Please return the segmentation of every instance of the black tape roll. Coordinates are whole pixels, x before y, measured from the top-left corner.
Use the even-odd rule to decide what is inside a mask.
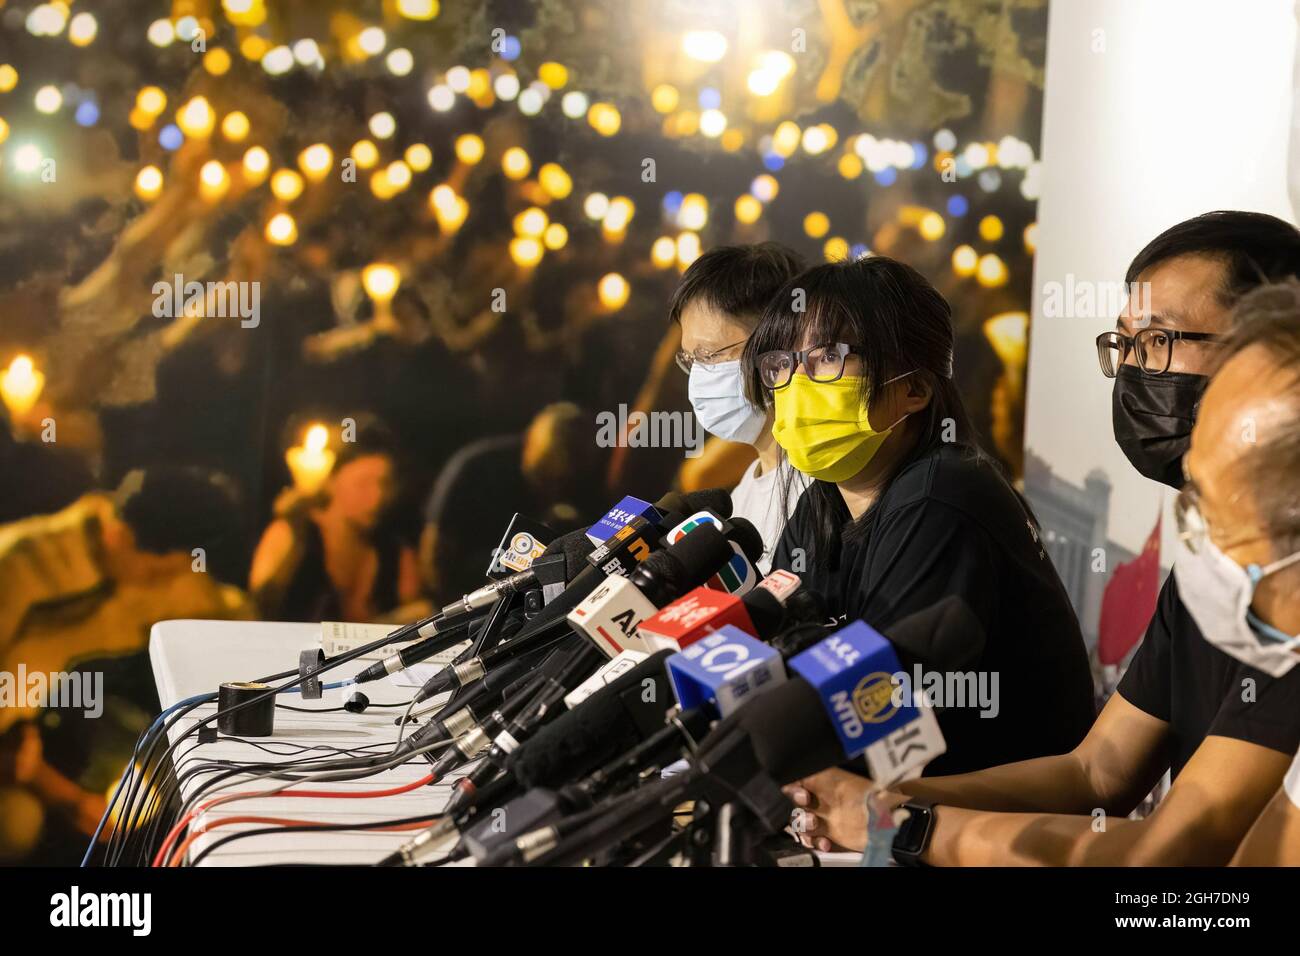
[[[255,682],[225,682],[220,685],[218,699],[218,729],[222,735],[244,737],[268,736],[273,735],[275,695],[266,693],[271,689],[269,685]],[[236,707],[260,696],[264,697],[256,703],[231,711]]]

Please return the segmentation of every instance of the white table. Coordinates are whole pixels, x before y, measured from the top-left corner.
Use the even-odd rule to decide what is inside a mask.
[[[296,668],[300,650],[320,647],[319,624],[179,620],[160,622],[151,631],[150,654],[159,696],[164,708],[192,695],[215,692],[222,681],[245,681]],[[273,863],[370,864],[383,858],[413,836],[415,832],[329,831],[317,833],[270,834],[233,841],[202,859],[204,866],[249,866]],[[224,817],[254,815],[333,823],[376,821],[439,813],[450,798],[450,781],[393,796],[365,799],[253,797],[213,808],[204,818],[209,824]],[[274,736],[256,739],[277,749],[276,742],[309,746],[326,745],[353,748],[385,743],[391,748],[398,732],[394,722],[404,708],[370,707],[363,715],[339,711],[314,715],[276,708]],[[273,755],[248,744],[225,738],[195,747],[193,735],[177,749],[181,769],[196,761],[223,759],[253,764],[296,758]],[[324,691],[322,699],[304,702],[298,694],[279,694],[280,703],[321,709],[339,707],[358,688],[375,704],[410,700],[415,689],[397,686],[388,678],[357,687]],[[426,776],[430,764],[421,756],[401,766],[360,780],[296,785],[295,789],[324,789],[361,792],[388,789]],[[225,835],[264,826],[240,823],[216,828],[192,843],[191,855]],[[173,741],[192,725],[216,712],[215,702],[198,708],[174,724],[171,735]],[[356,660],[324,675],[328,682],[350,677],[371,663]],[[231,790],[271,789],[278,781],[254,780]],[[196,774],[185,785],[186,796],[212,775]]]

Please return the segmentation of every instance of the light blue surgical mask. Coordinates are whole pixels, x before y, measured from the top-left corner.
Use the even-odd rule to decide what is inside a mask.
[[[688,395],[695,414],[703,426],[709,433],[725,440],[752,445],[762,432],[767,418],[766,412],[751,405],[744,394],[744,376],[739,359],[709,366],[697,361],[691,367],[688,385]]]
[[[1300,552],[1262,566],[1253,563],[1243,568],[1224,553],[1206,536],[1195,551],[1183,540],[1174,568],[1180,598],[1207,641],[1229,655],[1274,677],[1281,677],[1300,662],[1300,635],[1289,635],[1255,615],[1250,606],[1259,584],[1265,577],[1300,561]]]

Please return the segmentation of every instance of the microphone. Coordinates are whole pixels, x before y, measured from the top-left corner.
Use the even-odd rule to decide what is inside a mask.
[[[527,589],[538,587],[542,588],[544,597],[548,599],[558,592],[567,581],[571,556],[579,553],[581,546],[576,538],[565,543],[563,553],[540,556],[526,569],[494,581],[467,594],[441,609],[443,619],[454,619],[491,606],[498,598],[515,594]],[[548,588],[554,589],[550,595],[546,593]]]
[[[983,629],[964,600],[952,595],[904,618],[889,629],[890,641],[858,620],[787,662],[800,677],[790,680],[723,719],[700,746],[703,753],[737,727],[749,737],[759,763],[778,784],[786,784],[865,753],[874,779],[886,787],[944,752],[945,747],[932,711],[907,702],[896,703],[892,677],[900,668],[890,640],[896,640],[900,646],[952,645],[983,642]]]

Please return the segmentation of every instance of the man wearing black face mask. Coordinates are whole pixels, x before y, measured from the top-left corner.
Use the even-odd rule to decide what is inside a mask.
[[[904,860],[937,865],[1080,864],[1225,864],[1278,785],[1300,742],[1300,668],[1276,677],[1219,649],[1223,635],[1203,635],[1170,575],[1162,589],[1154,617],[1125,677],[1082,743],[1069,753],[958,775],[910,780],[882,803],[909,803],[909,812],[926,821],[920,846],[905,846]],[[1113,331],[1097,339],[1102,370],[1115,379],[1113,409],[1116,439],[1136,468],[1148,477],[1181,487],[1184,458],[1202,397],[1233,322],[1232,308],[1239,297],[1260,283],[1300,275],[1300,231],[1277,218],[1255,213],[1217,211],[1167,229],[1138,254],[1127,274],[1132,294]],[[813,812],[801,821],[813,845],[861,848],[868,826],[863,797],[869,785],[845,780],[840,770],[805,779],[793,800]],[[1168,769],[1175,782],[1154,815],[1139,822],[1124,819]],[[1106,815],[1105,830],[1097,831],[1098,810]]]

